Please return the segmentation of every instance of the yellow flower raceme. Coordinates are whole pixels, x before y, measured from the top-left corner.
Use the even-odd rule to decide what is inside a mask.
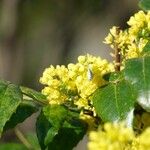
[[[124,123],[118,123],[120,124],[113,123],[115,124],[110,123],[106,123],[105,125],[104,123],[104,128],[103,130],[99,128],[100,129],[96,132],[97,131],[92,131],[89,136],[90,141],[88,144],[88,149],[91,150],[149,150],[150,148],[150,128],[148,128],[141,134],[137,136],[135,135],[133,130],[131,128],[127,128]]]
[[[125,49],[127,44],[131,43],[130,42],[130,39],[129,39],[127,31],[122,31],[124,30],[119,29],[119,27],[113,26],[110,30],[110,32],[106,38],[105,39],[104,43],[108,44],[112,47],[110,48],[113,48],[114,50],[115,46],[119,46],[117,47],[122,49],[124,48]]]
[[[50,104],[59,104],[63,103],[66,99],[67,97],[64,92],[62,92],[61,88],[63,84],[63,83],[67,83],[69,88],[72,87],[72,90],[74,90],[74,88],[72,84],[71,86],[69,80],[68,75],[68,69],[64,66],[63,65],[61,66],[57,65],[55,69],[51,64],[50,68],[45,69],[44,74],[43,72],[43,77],[40,78],[40,82],[45,85],[47,86],[42,90],[42,93],[47,96],[48,99]],[[66,90],[68,90],[67,88]]]
[[[107,123],[104,125],[104,129],[103,132],[100,128],[98,132],[94,131],[91,132],[89,136],[90,140],[90,142],[88,144],[88,149],[91,150],[125,150],[125,149],[133,138],[134,138],[134,135],[132,129],[128,128],[125,128],[125,125],[123,123],[119,124],[115,124]]]
[[[113,26],[111,30],[110,28],[110,32],[106,38],[104,43],[108,44],[114,49],[116,45],[121,51],[123,57],[121,58],[126,59],[133,58],[142,56],[141,55],[141,53],[144,47],[150,38],[150,11],[146,13],[142,12],[144,11],[140,11],[137,13],[128,20],[130,21],[127,22],[129,26],[130,27],[125,30],[120,30],[120,31],[117,35],[117,33],[118,27]],[[116,34],[114,34],[115,32]]]
[[[47,96],[48,99],[50,104],[61,104],[69,100],[73,100],[74,104],[78,106],[79,107],[84,107],[88,109],[89,109],[89,103],[90,95],[99,87],[107,83],[103,80],[102,76],[106,73],[113,71],[113,65],[109,63],[105,60],[103,60],[99,57],[95,57],[91,55],[87,54],[87,55],[78,57],[78,62],[75,64],[70,64],[66,67],[62,65],[63,66],[56,66],[56,68],[52,66],[51,66],[44,71],[43,75],[40,79],[40,82],[46,86],[42,91],[43,94]]]

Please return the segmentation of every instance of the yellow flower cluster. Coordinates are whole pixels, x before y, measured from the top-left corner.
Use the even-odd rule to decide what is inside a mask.
[[[69,92],[70,88],[73,92],[74,86],[74,84],[73,86],[70,80],[69,82],[68,75],[68,69],[64,66],[63,65],[61,66],[57,65],[55,69],[52,65],[49,68],[45,69],[44,74],[43,72],[43,77],[40,78],[40,82],[46,86],[42,91],[42,93],[46,95],[48,100],[50,104],[59,104],[63,103],[66,99],[67,97],[65,93],[65,92]],[[65,86],[66,84],[70,84],[67,87],[67,89]]]
[[[134,137],[133,131],[129,128],[125,128],[125,125],[123,124],[116,124],[106,123],[104,126],[104,130],[99,129],[99,131],[98,132],[94,131],[91,132],[89,136],[90,140],[90,142],[88,144],[88,149],[91,150],[124,150],[128,143],[132,142],[131,141]]]
[[[108,35],[105,39],[104,43],[109,44],[114,49],[116,45],[121,51],[121,53],[123,57],[123,59],[127,59],[131,58],[140,57],[141,55],[141,53],[144,47],[150,38],[150,12],[145,13],[142,11],[140,11],[131,17],[127,23],[129,26],[129,28],[125,30],[122,30],[115,26],[110,29],[110,33]]]
[[[113,65],[109,63],[105,60],[103,60],[99,57],[95,57],[91,55],[87,54],[87,55],[78,57],[78,62],[75,64],[70,64],[66,67],[62,65],[63,66],[57,66],[55,67],[51,66],[44,71],[43,75],[40,79],[40,82],[46,86],[42,91],[43,94],[47,96],[47,100],[48,99],[50,104],[61,104],[67,101],[71,101],[76,105],[79,107],[83,107],[89,109],[89,103],[91,103],[89,100],[91,95],[98,87],[103,85],[107,82],[103,80],[103,75],[106,73],[113,71]]]
[[[137,136],[135,135],[133,130],[131,128],[127,128],[124,123],[113,123],[115,124],[110,123],[106,123],[105,125],[104,123],[104,129],[99,129],[98,132],[94,131],[91,132],[89,136],[90,141],[89,141],[88,145],[88,149],[91,150],[149,150],[150,148],[150,128],[148,128],[141,134]]]

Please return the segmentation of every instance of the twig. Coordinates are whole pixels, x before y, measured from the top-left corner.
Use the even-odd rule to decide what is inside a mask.
[[[120,71],[121,59],[120,49],[118,47],[118,43],[115,43],[115,70],[116,72]],[[119,28],[120,27],[116,28],[116,35],[119,36],[120,30]]]
[[[48,104],[49,103],[45,100],[46,101],[42,100],[38,100],[34,98],[23,92],[22,91],[23,96],[27,96],[26,97],[25,99],[27,100],[27,97],[29,101],[33,101],[37,103],[42,106],[44,106]],[[23,98],[24,98],[25,97],[23,97]]]
[[[21,142],[28,148],[26,149],[33,150],[33,148],[31,144],[29,142],[25,137],[21,131],[17,128],[14,129],[16,135]]]

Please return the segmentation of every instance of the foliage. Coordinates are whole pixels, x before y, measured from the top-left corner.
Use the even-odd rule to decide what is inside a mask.
[[[98,57],[96,57],[88,54],[84,56],[79,56],[76,64],[71,63],[66,66],[51,66],[44,71],[40,81],[45,87],[43,88],[42,93],[29,88],[15,85],[8,81],[0,80],[0,136],[7,130],[14,127],[36,112],[39,112],[36,123],[37,140],[35,136],[27,136],[27,140],[18,129],[15,129],[16,133],[24,145],[12,143],[4,144],[0,144],[0,149],[23,149],[62,150],[60,149],[71,150],[76,146],[85,134],[89,133],[90,141],[87,147],[91,150],[101,149],[104,150],[115,149],[113,150],[127,149],[148,150],[150,146],[150,141],[146,139],[150,134],[150,122],[148,121],[150,114],[150,45],[150,12],[146,10],[150,10],[149,0],[140,0],[139,6],[148,12],[140,11],[130,18],[128,22],[129,27],[123,31],[118,27],[113,27],[108,35],[105,39],[105,43],[110,45],[110,46],[114,51],[110,54],[116,59],[111,63]]]
[[[142,9],[146,10],[150,10],[150,0],[140,0],[139,5]]]
[[[108,85],[104,87],[99,88],[94,94],[93,99],[93,104],[96,110],[97,114],[101,117],[103,121],[113,121],[126,119],[127,116],[130,111],[134,108],[134,104],[136,99],[136,94],[132,88],[131,84],[128,82],[124,80],[122,81],[117,82],[119,83],[111,83]]]

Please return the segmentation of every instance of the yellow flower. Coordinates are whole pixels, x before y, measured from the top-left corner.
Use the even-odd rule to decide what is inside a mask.
[[[113,39],[114,39],[112,35],[109,33],[105,39],[104,43],[108,44],[112,44],[113,43]]]
[[[119,34],[123,32],[118,28],[120,27],[113,26],[110,30],[110,32],[106,38],[105,39],[104,43],[109,44],[110,44],[113,49],[114,47],[114,43],[119,43]],[[119,32],[118,33],[118,31],[119,31]]]
[[[88,149],[91,150],[149,150],[150,148],[150,127],[145,130],[144,132],[139,135],[135,135],[134,131],[130,128],[126,127],[124,123],[105,123],[103,129],[101,128],[98,129],[98,131],[94,131],[90,132],[89,137]]]
[[[149,139],[150,135],[150,128],[147,128],[139,137],[139,150],[149,150],[150,148],[150,137]]]
[[[146,18],[146,14],[142,11],[140,11],[137,13],[128,20],[130,21],[127,22],[129,26],[135,26],[142,27],[146,24],[144,23],[147,22]],[[148,13],[148,15],[149,15],[149,14]]]

